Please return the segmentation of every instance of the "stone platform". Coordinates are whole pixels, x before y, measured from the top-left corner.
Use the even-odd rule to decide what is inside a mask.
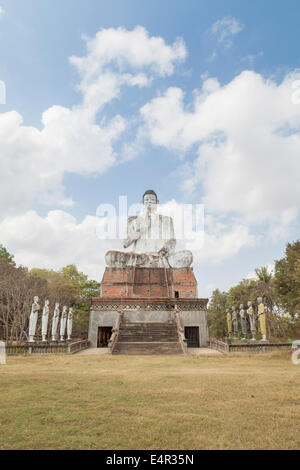
[[[199,332],[199,347],[207,347],[208,343],[207,310],[208,299],[165,299],[165,300],[117,298],[113,299],[95,298],[92,302],[90,315],[89,340],[92,347],[97,347],[98,341],[98,330],[102,327],[108,327],[115,328],[117,323],[119,313],[123,313],[125,321],[132,324],[143,323],[148,325],[152,323],[156,324],[158,323],[166,325],[174,321],[175,311],[178,314],[182,328],[190,327],[197,328]]]
[[[181,354],[186,353],[188,342],[185,337],[185,333],[191,335],[200,347],[206,347],[208,343],[207,310],[208,299],[197,299],[197,284],[192,268],[176,269],[152,268],[106,268],[101,284],[100,297],[93,299],[90,314],[89,339],[92,349],[103,345],[100,340],[110,331],[113,338],[110,343],[111,353],[116,354]]]

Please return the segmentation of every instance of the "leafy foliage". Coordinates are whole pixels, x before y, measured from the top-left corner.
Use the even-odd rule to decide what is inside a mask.
[[[2,245],[0,243],[0,259],[1,261],[5,261],[10,264],[13,265],[15,265],[14,258],[14,256],[8,252],[6,248]]]
[[[11,255],[2,247],[0,252],[3,256],[0,260],[0,339],[4,339],[8,342],[15,342],[20,343],[27,340],[27,331],[33,296],[38,294],[41,307],[46,299],[50,300],[51,311],[53,315],[54,305],[58,301],[61,307],[65,305],[73,308],[73,336],[85,338],[87,336],[91,298],[99,295],[99,285],[96,281],[88,280],[88,276],[78,270],[75,265],[69,265],[58,271],[35,268],[30,271],[22,267],[17,268]],[[41,332],[37,331],[37,335]]]
[[[282,306],[294,319],[295,316],[300,314],[300,241],[296,241],[293,245],[289,243],[286,248],[285,257],[275,263],[275,274],[274,283]]]
[[[233,306],[238,310],[241,303],[245,309],[249,300],[257,307],[257,298],[261,296],[266,307],[267,326],[269,338],[289,337],[296,338],[300,336],[300,240],[287,245],[285,257],[275,263],[275,274],[269,271],[267,267],[262,267],[255,270],[256,275],[256,279],[244,279],[237,285],[233,287],[227,292],[222,293],[218,290],[214,291],[208,311],[209,325],[209,330],[212,337],[224,338],[226,335],[226,308],[232,308]]]
[[[208,323],[210,335],[211,337],[220,338],[224,338],[227,333],[226,316],[224,313],[226,309],[227,298],[227,294],[218,290],[218,289],[213,292],[211,300],[208,309]]]

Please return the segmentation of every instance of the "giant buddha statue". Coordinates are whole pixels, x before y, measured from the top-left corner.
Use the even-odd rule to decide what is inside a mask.
[[[143,196],[143,209],[139,215],[128,219],[127,226],[127,237],[122,246],[126,249],[132,246],[132,251],[127,252],[109,251],[106,255],[106,262],[109,267],[122,268],[130,267],[161,268],[187,268],[191,266],[194,257],[190,251],[175,251],[176,241],[174,231],[173,218],[159,214],[158,209],[159,202],[156,193],[152,190],[148,190]]]

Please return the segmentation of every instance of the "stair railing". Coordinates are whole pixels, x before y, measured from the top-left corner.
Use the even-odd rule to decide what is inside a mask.
[[[114,329],[113,327],[112,333],[108,346],[110,353],[112,354],[114,350],[115,346],[117,342],[118,337],[121,323],[123,315],[123,312],[119,311],[118,314],[117,321],[115,327]]]
[[[216,340],[216,339],[214,340],[210,340],[209,343],[209,348],[215,350],[216,350],[222,353],[229,353],[229,345],[222,341]]]
[[[184,355],[188,353],[187,346],[187,341],[185,337],[184,330],[181,324],[179,314],[177,305],[176,304],[174,314],[177,327],[179,341]]]
[[[73,343],[72,343],[68,345],[68,354],[75,354],[82,350],[88,349],[90,345],[90,343],[88,340],[85,340]]]

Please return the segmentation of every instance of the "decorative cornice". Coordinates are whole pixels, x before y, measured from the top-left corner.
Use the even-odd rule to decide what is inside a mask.
[[[118,311],[134,310],[165,311],[173,311],[177,305],[178,311],[189,311],[206,310],[208,302],[208,299],[160,299],[155,300],[151,299],[142,299],[128,298],[124,299],[118,298],[114,299],[94,298],[92,301],[91,311],[109,311],[113,310]]]

